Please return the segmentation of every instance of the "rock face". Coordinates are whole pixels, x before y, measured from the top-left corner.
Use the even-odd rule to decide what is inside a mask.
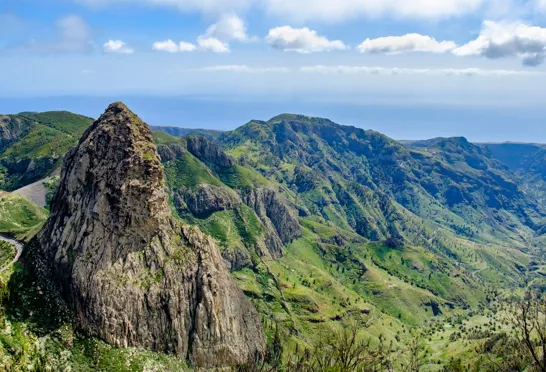
[[[266,243],[268,249],[274,258],[282,257],[284,244],[288,244],[301,236],[301,231],[296,211],[292,208],[284,198],[274,190],[259,188],[249,191],[243,198],[245,204],[252,208],[256,213],[266,228],[267,232]]]
[[[173,144],[171,145],[160,145],[157,149],[160,156],[162,160],[166,162],[178,158],[176,157],[181,157],[187,152],[185,147],[184,147],[179,144]]]
[[[183,187],[174,192],[174,197],[175,205],[178,210],[188,209],[193,215],[199,218],[206,218],[215,212],[233,209],[239,205],[241,201],[237,194],[226,188],[216,186],[207,184],[201,184],[192,189]]]
[[[220,148],[220,147],[202,137],[188,137],[186,139],[188,151],[203,162],[216,165],[225,168],[233,166],[235,162],[234,162],[233,158],[225,154]]]
[[[164,188],[164,174],[149,128],[121,103],[114,103],[84,134],[78,146],[67,155],[59,187],[52,203],[51,216],[37,237],[43,252],[52,266],[55,277],[69,306],[74,310],[78,327],[88,334],[99,337],[119,347],[138,346],[178,355],[200,366],[230,365],[244,362],[264,349],[265,339],[257,312],[236,285],[224,265],[214,241],[194,227],[182,225],[171,217]]]

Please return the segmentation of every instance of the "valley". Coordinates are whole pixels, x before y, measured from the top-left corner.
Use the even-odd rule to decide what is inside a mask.
[[[510,299],[528,292],[543,293],[546,289],[546,212],[545,195],[546,153],[542,144],[474,144],[461,137],[399,142],[374,131],[340,125],[327,119],[285,113],[266,121],[254,120],[232,131],[185,130],[181,128],[149,127],[122,103],[113,103],[98,121],[68,112],[24,113],[0,117],[0,232],[25,244],[21,260],[0,272],[2,307],[0,339],[0,358],[11,370],[48,368],[55,370],[186,370],[197,366],[248,365],[256,355],[277,355],[278,369],[289,370],[290,360],[297,360],[303,350],[312,350],[333,335],[355,328],[358,340],[368,340],[370,353],[378,357],[374,370],[419,371],[493,370],[505,355],[511,329],[506,323]]]

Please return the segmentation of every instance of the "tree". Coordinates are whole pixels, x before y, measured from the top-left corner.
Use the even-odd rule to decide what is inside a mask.
[[[525,295],[524,300],[516,302],[511,305],[511,314],[509,318],[510,322],[515,330],[515,336],[522,352],[528,356],[531,361],[533,371],[546,372],[546,298],[530,292]]]

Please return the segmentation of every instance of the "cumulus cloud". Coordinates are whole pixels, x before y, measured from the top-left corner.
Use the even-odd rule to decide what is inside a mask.
[[[546,55],[546,28],[534,26],[530,26],[524,23],[516,23],[485,21],[479,36],[475,39],[460,47],[453,50],[453,53],[458,56],[480,56],[492,59],[517,56],[521,59],[523,64],[527,66],[537,66],[544,62]]]
[[[362,53],[377,53],[396,54],[406,52],[422,52],[443,53],[458,47],[453,41],[442,41],[440,42],[429,36],[413,33],[400,36],[390,36],[373,39],[367,39],[357,47]]]
[[[204,34],[200,35],[197,39],[195,44],[186,42],[179,42],[178,44],[171,40],[160,41],[153,44],[153,50],[172,53],[185,52],[192,52],[197,50],[205,52],[224,53],[230,52],[230,47],[229,42],[234,41],[248,42],[256,39],[247,35],[247,28],[245,22],[238,16],[234,14],[228,14],[221,17],[219,21],[208,27]]]
[[[200,68],[193,71],[208,72],[225,72],[248,73],[287,73],[291,71],[291,69],[287,67],[250,67],[246,65],[224,65],[222,66],[213,66]]]
[[[134,53],[134,49],[130,47],[124,42],[120,40],[110,40],[103,45],[103,49],[105,53],[130,54]]]
[[[183,42],[176,43],[169,39],[164,41],[160,41],[153,43],[152,48],[153,50],[158,51],[172,53],[187,52],[191,52],[197,50],[197,46],[191,43]]]
[[[285,51],[303,53],[323,52],[328,51],[349,49],[349,47],[339,40],[330,41],[326,37],[318,35],[317,32],[306,27],[302,28],[293,28],[289,26],[284,26],[271,29],[266,37],[266,41],[274,48]]]
[[[223,42],[216,38],[211,37],[202,36],[198,38],[197,43],[200,50],[205,51],[209,51],[215,53],[227,53],[231,51],[228,44]]]
[[[338,0],[334,1],[328,0],[266,0],[266,10],[275,15],[301,21],[316,21],[337,22],[362,16],[374,17],[385,16],[428,19],[444,18],[466,14],[470,14],[481,8],[488,0],[421,0],[417,1],[403,0]]]
[[[465,69],[449,68],[434,69],[428,68],[408,68],[386,67],[352,66],[331,66],[317,65],[315,66],[305,66],[300,68],[299,71],[307,73],[334,74],[352,74],[375,75],[427,75],[462,76],[501,76],[524,75],[529,75],[533,73],[527,71],[511,70],[500,70],[473,68],[463,68]]]
[[[176,43],[170,39],[153,43],[152,49],[160,52],[177,53],[199,51],[205,52],[222,53],[226,53],[230,52],[229,45],[215,38],[211,37],[200,36],[197,40],[197,45],[187,42],[183,42]]]
[[[238,16],[234,14],[229,14],[221,17],[219,21],[209,27],[206,31],[204,36],[215,38],[224,42],[229,42],[235,40],[245,42],[253,40],[254,38],[249,37],[247,33],[247,27],[244,21]]]
[[[55,25],[54,36],[54,41],[33,40],[18,46],[18,49],[31,52],[44,53],[77,53],[88,52],[93,48],[92,33],[91,28],[83,18],[77,15],[68,15],[58,20]]]

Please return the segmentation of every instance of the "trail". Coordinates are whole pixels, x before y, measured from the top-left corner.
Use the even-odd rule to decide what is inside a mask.
[[[14,259],[9,263],[2,268],[0,270],[0,274],[1,274],[8,269],[16,262],[17,262],[22,253],[22,251],[23,245],[17,241],[14,240],[0,234],[0,240],[6,241],[7,242],[15,246],[17,251],[17,253]]]

